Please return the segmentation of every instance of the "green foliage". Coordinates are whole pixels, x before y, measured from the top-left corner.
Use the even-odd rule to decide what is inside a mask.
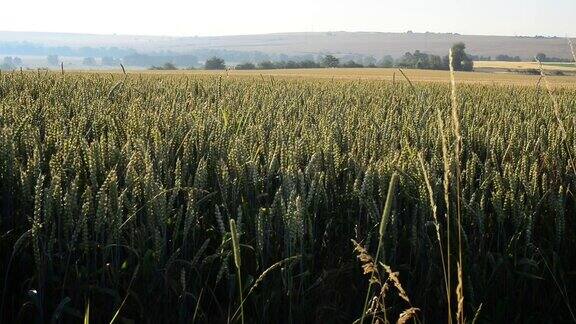
[[[321,68],[320,64],[314,61],[310,60],[305,60],[301,61],[280,61],[276,62],[266,61],[259,62],[257,67],[253,68],[264,69],[298,69],[317,68]],[[243,69],[249,69],[243,66],[239,66]],[[238,65],[237,68],[238,70]]]
[[[397,61],[397,66],[404,68],[428,69],[437,70],[449,70],[448,57],[446,56],[443,58],[439,56],[427,54],[417,50],[413,53],[408,52],[404,54],[404,56]]]
[[[538,53],[535,57],[538,62],[545,62],[547,58],[546,54],[542,53]]]
[[[236,65],[235,69],[240,70],[252,70],[256,69],[256,68],[255,64],[248,62],[246,63],[244,63]]]
[[[362,68],[365,66],[359,63],[355,63],[357,62],[351,60],[349,61],[348,61],[343,64],[342,63],[342,67],[347,68]]]
[[[17,68],[18,67],[22,67],[23,63],[22,59],[18,57],[5,56],[2,61],[0,65],[0,70],[13,70]]]
[[[452,45],[452,51],[453,59],[452,63],[454,71],[473,71],[473,62],[470,58],[465,51],[466,47],[464,43],[460,42]]]
[[[167,62],[160,66],[153,66],[149,69],[152,70],[178,70],[178,69],[173,63]]]
[[[205,62],[205,69],[208,70],[222,70],[226,69],[225,61],[223,59],[216,57],[212,57]]]
[[[334,68],[339,66],[340,62],[338,58],[337,58],[332,55],[327,55],[322,58],[322,63],[321,61],[322,66],[330,68]]]

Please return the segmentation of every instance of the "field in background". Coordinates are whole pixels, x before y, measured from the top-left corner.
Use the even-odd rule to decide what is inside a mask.
[[[520,70],[539,69],[539,64],[536,62],[515,62],[493,61],[475,61],[473,66],[477,69],[500,69],[504,70],[509,69],[516,70]],[[572,72],[576,74],[576,63],[543,63],[543,69],[546,71],[555,71]]]
[[[163,71],[131,71],[135,74],[170,75],[182,75],[205,76],[216,75],[232,77],[267,78],[272,77],[276,78],[301,79],[331,79],[354,80],[395,80],[400,82],[407,81],[397,68],[353,68],[323,69],[293,69],[271,70],[241,70],[219,71],[193,70]],[[462,72],[455,72],[458,82],[469,84],[486,84],[536,86],[541,78],[537,75],[529,75],[513,73]],[[406,69],[402,70],[411,82],[441,82],[446,83],[450,81],[449,71],[444,71]],[[548,76],[551,85],[565,87],[576,87],[576,76]],[[120,69],[107,72],[121,73]]]

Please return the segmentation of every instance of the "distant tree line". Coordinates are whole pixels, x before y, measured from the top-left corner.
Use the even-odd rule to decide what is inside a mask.
[[[449,59],[448,55],[441,57],[441,56],[424,53],[417,50],[413,53],[408,52],[396,62],[396,67],[421,69],[442,70],[449,70]],[[473,58],[465,52],[465,43],[457,43],[452,46],[453,58],[453,67],[455,71],[473,71]]]
[[[15,69],[19,67],[22,67],[23,63],[22,59],[18,57],[7,56],[3,58],[2,63],[0,63],[0,69],[5,70],[11,70]]]
[[[81,57],[102,57],[106,56],[117,57],[123,57],[137,52],[136,51],[128,48],[110,47],[78,47],[78,48],[66,46],[47,46],[40,44],[28,42],[0,42],[0,53],[8,55],[21,55],[40,56],[55,55]]]
[[[95,60],[97,66],[99,57],[102,66],[116,66],[120,64],[143,67],[160,66],[168,62],[180,67],[199,67],[201,62],[214,57],[221,57],[227,61],[236,62],[286,61],[291,60],[299,61],[308,60],[316,60],[318,56],[313,54],[298,55],[272,54],[255,51],[242,51],[218,49],[194,49],[185,53],[163,50],[140,53],[131,48],[107,47],[90,47],[48,46],[41,44],[29,42],[10,41],[0,42],[0,55],[12,55],[74,57],[85,58],[88,67],[94,63],[91,58]]]
[[[263,69],[267,70],[272,69],[297,69],[316,68],[320,68],[321,64],[312,60],[296,61],[292,60],[286,61],[280,61],[274,62],[267,60],[268,61],[263,61],[256,64],[248,62],[236,65],[235,69],[242,70],[246,70]]]
[[[205,62],[204,67],[207,70],[222,70],[226,69],[226,67],[225,60],[221,58],[217,57],[212,57]]]
[[[572,59],[553,57],[549,57],[544,53],[537,53],[532,60],[533,61],[537,60],[541,62],[572,62]],[[497,55],[494,59],[495,61],[516,62],[520,62],[525,61],[519,56],[512,56],[504,54],[500,54],[502,55]],[[473,60],[492,61],[491,57],[487,58],[483,58],[475,59]]]
[[[519,56],[515,56],[513,57],[508,55],[502,54],[495,57],[496,62],[497,61],[515,62],[521,62],[522,60]]]
[[[319,54],[289,55],[283,54],[272,54],[255,51],[242,51],[215,49],[197,49],[184,54],[172,51],[158,51],[139,53],[132,49],[113,47],[87,47],[73,48],[65,46],[52,47],[28,42],[0,42],[0,53],[8,55],[45,55],[48,66],[59,66],[62,56],[83,57],[82,64],[88,67],[100,66],[109,67],[116,67],[120,65],[164,69],[167,62],[177,68],[189,68],[206,67],[207,61],[208,69],[226,69],[226,63],[213,65],[214,61],[208,62],[213,58],[219,58],[226,62],[243,62],[239,64],[234,64],[236,69],[281,69],[330,68],[351,68],[374,67],[393,68],[391,67],[448,70],[448,57],[425,53],[421,51],[408,52],[398,58],[387,55],[377,59],[370,55],[352,54],[325,55]],[[473,70],[473,61],[522,61],[522,57],[503,54],[494,57],[462,54],[456,62],[456,70]],[[0,68],[7,70],[16,68],[23,65],[22,60],[13,62],[8,58],[1,62]],[[571,62],[567,59],[550,57],[540,52],[536,57],[543,62]],[[459,42],[456,47],[462,47],[456,53],[464,52],[465,45]]]
[[[538,53],[535,57],[534,61],[547,62],[573,62],[573,60],[569,59],[560,58],[556,57],[549,57],[544,53]]]
[[[353,68],[378,67],[389,68],[393,67],[423,69],[449,70],[449,59],[447,55],[443,57],[436,55],[427,54],[417,50],[413,53],[408,52],[398,60],[394,60],[391,56],[384,56],[379,62],[372,57],[368,59],[364,59],[362,63],[351,59],[344,61],[332,55],[325,55],[318,61],[309,60],[299,61],[294,60],[273,62],[271,61],[263,61],[256,64],[249,62],[236,65],[234,69],[243,70],[266,69],[291,69],[314,68]],[[452,48],[454,55],[454,69],[458,71],[473,71],[473,60],[465,51],[465,44],[461,43],[457,43]]]
[[[167,62],[168,63],[165,63],[161,66],[153,66],[149,69],[152,70],[178,70],[178,69],[173,63]]]
[[[166,63],[170,63],[176,66],[185,67],[193,67],[198,65],[198,58],[194,55],[156,55],[132,54],[123,58],[123,63],[128,66],[160,66]]]
[[[417,50],[413,53],[407,52],[396,62],[395,66],[403,68],[427,69],[440,70],[449,70],[448,56],[447,55],[443,57],[437,55],[433,55],[421,52]]]
[[[491,56],[473,55],[469,55],[470,59],[473,61],[491,61],[492,59],[492,57]]]

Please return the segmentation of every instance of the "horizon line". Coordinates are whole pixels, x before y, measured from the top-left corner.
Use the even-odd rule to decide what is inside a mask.
[[[114,33],[82,32],[45,31],[27,30],[0,30],[0,33],[25,33],[48,34],[82,35],[96,36],[143,37],[174,38],[208,38],[231,37],[257,36],[268,35],[297,34],[311,34],[334,33],[361,33],[384,34],[441,34],[446,35],[469,36],[498,37],[511,37],[534,38],[572,38],[575,36],[541,35],[519,35],[485,34],[464,34],[456,32],[439,32],[427,31],[423,32],[419,31],[409,30],[403,32],[397,31],[379,31],[359,30],[355,31],[343,30],[307,31],[295,31],[273,32],[254,33],[232,34],[206,35],[178,35],[156,34],[146,34]]]

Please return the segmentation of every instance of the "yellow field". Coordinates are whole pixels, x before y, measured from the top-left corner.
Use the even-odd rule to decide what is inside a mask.
[[[474,68],[503,69],[511,69],[520,70],[535,69],[539,69],[539,64],[536,62],[516,62],[494,61],[474,61]],[[547,71],[553,70],[557,71],[576,72],[576,65],[571,66],[567,65],[562,67],[562,64],[553,64],[543,64],[543,69]]]
[[[395,79],[402,82],[405,79],[398,69],[367,68],[349,69],[304,69],[282,70],[247,70],[216,71],[194,70],[164,71],[142,71],[137,73],[158,73],[179,74],[202,75],[220,75],[232,77],[251,77],[255,78],[266,77],[289,78],[318,78],[358,80],[391,80]],[[508,73],[463,72],[462,72],[456,72],[457,82],[464,83],[497,84],[516,85],[537,85],[539,81],[540,77],[536,75],[527,75]],[[403,71],[412,82],[449,82],[449,71],[440,71],[408,69]],[[554,86],[567,86],[571,87],[576,86],[576,76],[551,76],[547,78]]]

